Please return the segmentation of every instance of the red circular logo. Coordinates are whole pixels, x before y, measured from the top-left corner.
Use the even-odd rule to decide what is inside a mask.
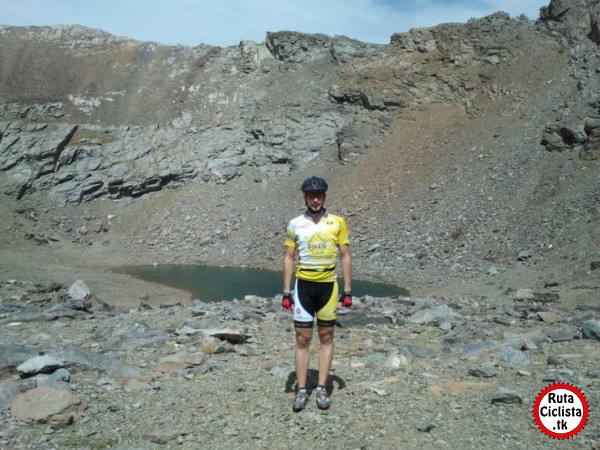
[[[586,424],[589,414],[589,406],[586,397],[578,388],[566,383],[556,383],[548,386],[539,393],[533,405],[533,416],[538,427],[542,432],[555,439],[567,439],[572,437],[581,431]]]

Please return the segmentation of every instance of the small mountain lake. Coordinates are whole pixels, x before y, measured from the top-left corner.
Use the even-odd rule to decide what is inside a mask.
[[[232,267],[220,267],[193,265],[154,265],[152,266],[131,266],[115,269],[115,272],[129,275],[150,282],[161,284],[190,292],[193,298],[208,302],[237,299],[243,299],[245,295],[254,295],[262,297],[272,297],[282,294],[282,272],[266,270]],[[374,297],[384,297],[407,296],[411,295],[408,290],[392,285],[364,281],[353,279],[352,286],[353,296],[358,297],[368,295]]]

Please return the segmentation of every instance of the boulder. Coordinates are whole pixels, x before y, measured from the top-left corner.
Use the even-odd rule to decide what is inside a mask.
[[[28,423],[47,423],[56,420],[67,423],[72,422],[72,413],[79,411],[85,410],[87,406],[79,397],[71,393],[48,386],[40,386],[17,396],[12,402],[10,411],[13,416],[19,420]]]

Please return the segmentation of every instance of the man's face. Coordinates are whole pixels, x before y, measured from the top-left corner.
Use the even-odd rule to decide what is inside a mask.
[[[318,193],[305,193],[305,202],[307,207],[311,213],[318,214],[323,209],[326,196],[326,194],[322,192]]]

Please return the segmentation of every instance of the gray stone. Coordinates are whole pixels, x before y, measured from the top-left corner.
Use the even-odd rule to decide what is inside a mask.
[[[498,348],[500,346],[500,342],[493,340],[484,340],[482,341],[474,342],[464,346],[461,351],[463,355],[467,358],[476,357],[493,350]]]
[[[446,322],[452,322],[457,316],[451,308],[446,305],[442,305],[432,308],[426,308],[416,312],[407,319],[408,322],[418,324],[429,324],[431,323],[438,324]]]
[[[468,370],[468,374],[475,377],[480,378],[490,378],[498,375],[498,371],[496,367],[492,364],[483,364],[476,367],[471,368]]]
[[[552,342],[567,342],[573,340],[578,336],[577,332],[565,329],[551,329],[547,331],[546,330],[546,334]]]
[[[510,367],[525,367],[530,366],[531,362],[528,356],[524,352],[517,350],[512,347],[505,347],[497,353],[498,360],[504,363]]]
[[[440,330],[447,332],[452,330],[452,324],[449,322],[446,321],[441,323],[440,324],[439,326]]]
[[[149,442],[161,445],[165,445],[172,441],[176,439],[180,436],[180,433],[169,433],[165,432],[165,433],[156,432],[154,433],[148,434],[144,436]]]
[[[270,371],[271,375],[277,379],[282,380],[287,380],[289,376],[289,374],[293,372],[294,370],[295,369],[289,366],[274,366]]]
[[[509,389],[502,388],[498,392],[494,394],[491,400],[491,404],[502,405],[519,405],[523,404],[523,399],[521,395],[514,391]]]
[[[22,375],[28,376],[40,373],[50,373],[57,369],[65,367],[64,361],[49,355],[41,355],[29,359],[17,367],[18,372]]]
[[[0,412],[7,411],[10,407],[10,405],[15,396],[19,394],[20,392],[18,384],[12,381],[4,381],[0,383]]]
[[[582,336],[587,339],[591,339],[600,340],[600,320],[592,319],[587,319],[582,324]]]
[[[432,423],[431,422],[421,421],[417,426],[417,430],[420,432],[426,433],[429,432],[435,428],[435,425]]]
[[[525,261],[529,259],[533,256],[532,252],[531,252],[527,250],[519,252],[518,257],[518,261]]]
[[[48,375],[37,375],[36,380],[37,378],[37,384],[40,385],[44,384],[56,387],[63,383],[68,383],[71,379],[71,375],[69,371],[63,368],[59,368],[59,369]]]
[[[518,301],[529,300],[534,298],[534,294],[533,289],[529,288],[520,288],[522,289],[518,289],[514,296],[514,299]]]
[[[420,358],[431,358],[436,352],[436,348],[432,346],[428,345],[410,344],[406,344],[398,347],[397,349],[399,353],[405,355],[409,357]]]
[[[560,382],[567,383],[575,385],[580,385],[580,378],[567,369],[564,369],[560,371],[554,371],[546,374],[542,377],[542,381],[548,383],[553,383]]]
[[[88,298],[91,294],[90,290],[87,285],[83,280],[78,280],[72,284],[68,291],[69,296],[73,300],[84,300]]]

